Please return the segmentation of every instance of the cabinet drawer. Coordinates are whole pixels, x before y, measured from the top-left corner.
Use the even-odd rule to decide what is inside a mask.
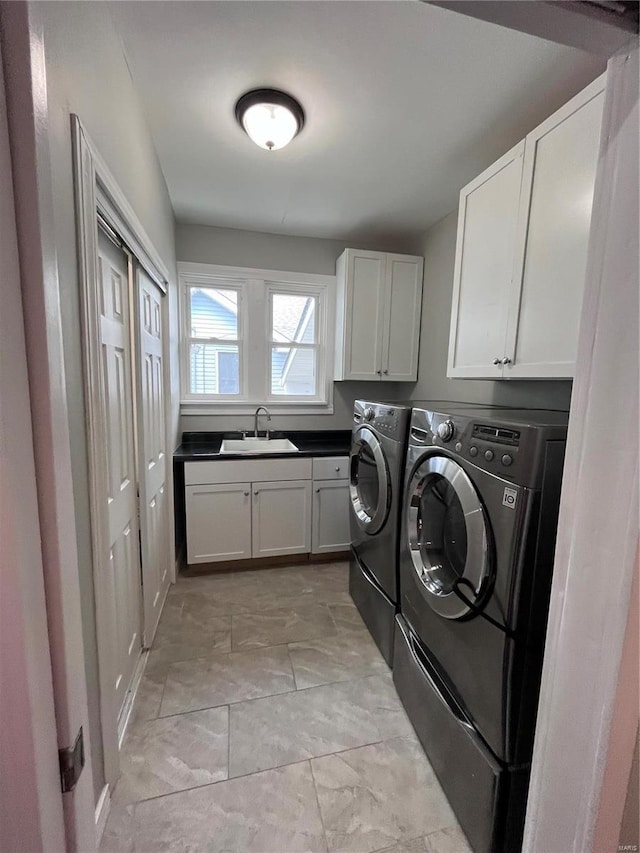
[[[272,459],[215,460],[185,463],[185,485],[204,485],[229,483],[311,479],[312,459],[287,458]]]
[[[313,458],[313,480],[339,480],[348,478],[348,468],[349,456],[337,456],[335,457]]]

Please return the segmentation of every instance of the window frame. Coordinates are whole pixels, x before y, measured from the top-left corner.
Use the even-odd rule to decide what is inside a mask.
[[[273,414],[333,414],[334,326],[336,286],[336,276],[184,262],[178,262],[180,325],[180,414],[253,414],[257,406],[266,404]],[[190,316],[189,287],[208,287],[239,290],[238,333],[242,344],[239,348],[240,368],[240,395],[203,395],[190,393]],[[316,321],[317,383],[317,395],[275,395],[271,393],[272,293],[289,293],[316,297],[318,314]]]

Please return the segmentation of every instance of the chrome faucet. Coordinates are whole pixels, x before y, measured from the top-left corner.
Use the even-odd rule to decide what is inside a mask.
[[[267,417],[267,421],[270,422],[271,420],[271,416],[268,410],[265,406],[260,406],[255,410],[254,433],[254,437],[258,439],[258,425],[259,415],[261,411],[265,413]],[[269,431],[267,428],[266,433],[266,439],[269,440]]]

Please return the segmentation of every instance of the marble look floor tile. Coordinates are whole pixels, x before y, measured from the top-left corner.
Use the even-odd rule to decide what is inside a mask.
[[[167,672],[167,666],[147,666],[144,672],[137,690],[129,725],[136,725],[147,720],[158,718]]]
[[[349,596],[349,601],[344,603],[331,604],[329,607],[338,632],[343,633],[354,631],[366,630],[365,624],[361,617],[357,608]]]
[[[389,674],[317,687],[286,694],[233,705],[230,710],[230,764],[229,775],[233,777],[303,760],[315,756],[319,756],[412,732],[412,728],[400,703]]]
[[[133,821],[134,805],[117,804],[112,800],[111,806],[99,847],[99,853],[134,853],[134,826]]]
[[[140,803],[135,810],[135,848],[137,852],[170,853],[256,853],[324,853],[326,847],[312,777],[308,763],[303,763]]]
[[[313,759],[311,763],[329,850],[341,853],[369,853],[401,841],[457,825],[452,811],[418,742],[412,737],[402,737],[321,758]]]
[[[290,644],[289,649],[297,688],[300,689],[388,672],[388,667],[367,630],[353,631],[336,636]]]
[[[134,727],[128,735],[120,755],[121,773],[115,791],[115,803],[130,803],[227,779],[228,737],[228,707],[221,707],[147,721],[143,726]]]
[[[184,595],[208,602],[217,615],[251,612],[293,605],[299,600],[329,603],[340,603],[348,601],[348,580],[342,564],[306,564],[299,566],[221,573],[182,579],[170,590],[168,602],[179,601]]]
[[[206,621],[202,619],[194,619],[192,610],[189,617],[182,618],[178,615],[173,615],[170,607],[167,618],[162,618],[150,653],[149,662],[152,666],[203,657],[218,651],[222,652],[229,651],[231,646],[231,617],[227,616],[212,617]]]
[[[333,635],[337,633],[331,614],[327,606],[322,604],[313,603],[289,608],[282,608],[253,613],[232,615],[232,649],[250,649]]]
[[[416,839],[385,848],[377,853],[473,853],[462,830],[458,827],[450,827]]]
[[[283,646],[272,648],[216,655],[206,659],[177,663],[169,666],[160,711],[161,716],[174,714],[287,692],[295,690],[295,682],[287,648]]]

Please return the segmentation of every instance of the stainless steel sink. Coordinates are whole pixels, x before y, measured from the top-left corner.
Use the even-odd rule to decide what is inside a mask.
[[[221,454],[252,454],[275,453],[295,453],[299,452],[297,447],[288,439],[273,439],[249,437],[241,439],[223,439],[220,451]]]

